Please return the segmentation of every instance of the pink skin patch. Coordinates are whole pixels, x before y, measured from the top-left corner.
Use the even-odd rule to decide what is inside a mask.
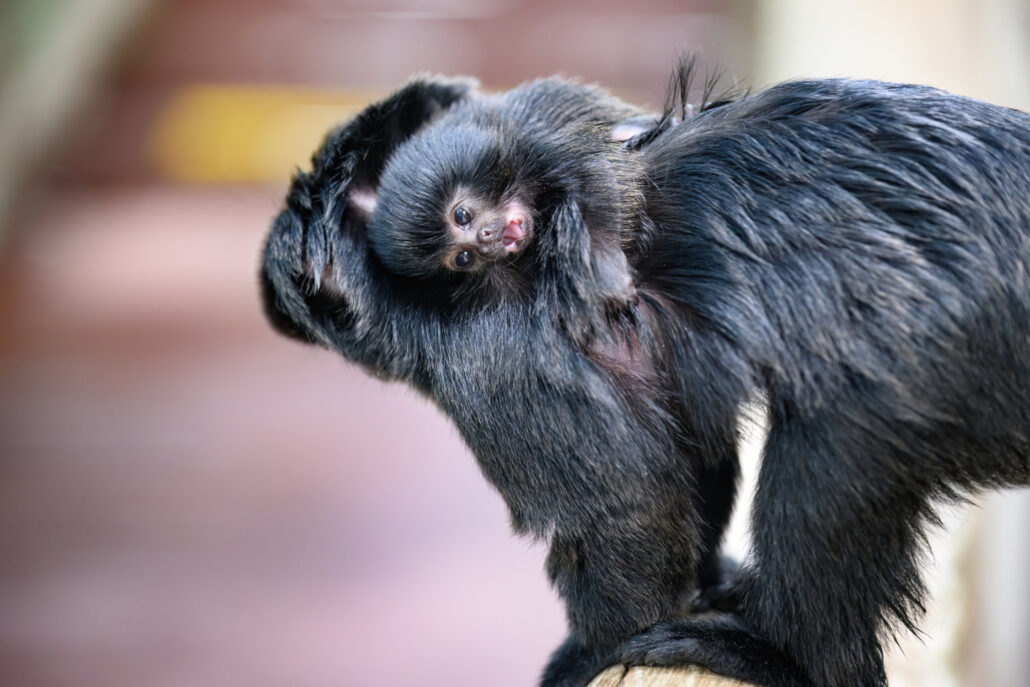
[[[610,134],[610,140],[617,142],[624,142],[641,134],[645,133],[648,129],[644,125],[630,124],[620,124],[613,127]]]

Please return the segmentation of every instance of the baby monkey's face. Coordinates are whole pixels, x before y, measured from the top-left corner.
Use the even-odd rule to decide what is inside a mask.
[[[448,270],[460,272],[473,272],[478,271],[499,260],[522,251],[531,239],[533,231],[532,215],[528,205],[516,197],[503,198],[499,201],[491,201],[465,190],[459,190],[445,207],[444,228],[446,235],[445,246],[441,258],[443,266]]]

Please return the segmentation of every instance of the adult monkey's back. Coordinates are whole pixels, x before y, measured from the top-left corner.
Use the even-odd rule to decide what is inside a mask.
[[[1028,484],[1030,474],[1030,115],[923,87],[863,81],[828,80],[787,83],[705,113],[659,136],[642,151],[651,185],[645,208],[654,225],[647,252],[635,264],[639,290],[659,304],[655,312],[690,324],[672,341],[685,405],[699,427],[732,427],[740,404],[756,389],[766,394],[770,423],[753,510],[753,561],[737,583],[708,601],[737,611],[758,632],[793,657],[819,686],[842,687],[885,685],[881,639],[894,622],[914,629],[924,596],[917,562],[923,527],[934,520],[934,501],[967,495],[985,487]],[[657,663],[709,659],[711,646],[695,641],[740,632],[689,619],[660,626],[624,647],[624,659]]]

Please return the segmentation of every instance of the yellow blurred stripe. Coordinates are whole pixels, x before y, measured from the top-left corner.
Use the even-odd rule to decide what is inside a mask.
[[[227,85],[191,85],[177,92],[157,116],[147,142],[149,156],[160,172],[170,179],[202,183],[265,182],[286,180],[298,167],[307,168],[312,153],[329,128],[345,120],[381,94],[372,92],[338,91],[287,87]]]

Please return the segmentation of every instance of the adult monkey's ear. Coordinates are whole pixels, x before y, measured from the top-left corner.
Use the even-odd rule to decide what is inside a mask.
[[[419,75],[385,99],[367,107],[348,122],[329,133],[312,160],[315,175],[321,177],[323,191],[336,197],[323,198],[323,208],[333,208],[343,197],[356,224],[365,226],[375,207],[380,177],[387,162],[399,145],[432,120],[456,103],[473,96],[478,86],[478,81],[467,77],[447,77]]]

